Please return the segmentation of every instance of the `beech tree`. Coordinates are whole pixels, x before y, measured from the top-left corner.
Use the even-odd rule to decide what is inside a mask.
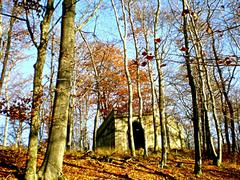
[[[12,41],[13,27],[16,20],[15,16],[17,15],[17,5],[16,1],[13,5],[11,12],[11,15],[9,23],[9,27],[7,31],[7,36],[6,43],[5,45],[3,34],[2,17],[2,15],[0,15],[0,49],[1,47],[0,54],[0,59],[2,62],[2,67],[0,81],[0,95],[2,95],[2,89],[4,82],[5,76],[7,71],[9,58],[10,54],[11,45]],[[2,2],[0,2],[0,12],[2,12]]]
[[[33,102],[32,107],[31,128],[29,138],[28,155],[29,157],[26,169],[26,173],[25,178],[28,179],[35,179],[37,178],[36,171],[37,155],[38,145],[38,137],[40,120],[40,109],[42,101],[42,92],[43,94],[42,79],[43,69],[45,62],[47,52],[47,48],[49,37],[49,29],[53,12],[54,7],[53,6],[54,1],[52,0],[51,0],[47,2],[46,11],[42,23],[41,21],[40,29],[41,33],[40,37],[39,46],[37,43],[35,39],[35,35],[32,31],[29,20],[29,14],[31,9],[31,5],[29,6],[23,2],[23,6],[26,6],[25,10],[26,12],[26,20],[27,25],[32,41],[37,49],[38,54],[36,63],[34,66],[34,71],[33,92]]]
[[[218,166],[220,166],[222,159],[222,145],[221,132],[220,128],[219,121],[216,109],[216,104],[215,97],[213,93],[213,90],[208,68],[206,64],[208,64],[207,63],[203,54],[203,46],[202,41],[199,34],[200,34],[197,27],[195,22],[198,20],[194,16],[195,13],[189,5],[187,5],[188,10],[191,12],[189,18],[189,34],[190,34],[194,49],[196,56],[197,66],[197,70],[200,83],[199,88],[201,98],[200,98],[202,103],[201,104],[203,112],[202,119],[202,121],[204,121],[205,126],[203,126],[203,130],[204,128],[206,132],[206,135],[207,153],[209,153],[209,157],[213,159],[213,163]],[[210,102],[211,111],[212,109],[213,118],[215,122],[217,135],[218,139],[218,153],[216,153],[212,138],[210,124],[210,119],[208,111],[208,103],[206,93],[206,88],[208,89],[211,103]]]
[[[128,17],[131,29],[131,31],[134,43],[135,53],[135,57],[137,76],[137,90],[139,107],[138,110],[138,118],[141,125],[143,129],[144,139],[144,156],[148,156],[148,145],[147,141],[146,132],[144,127],[143,118],[143,101],[141,89],[141,81],[140,66],[138,42],[138,35],[137,30],[134,24],[132,14],[132,9],[131,4],[134,3],[133,1],[129,0],[127,4]]]
[[[182,0],[182,15],[183,25],[184,43],[184,47],[181,49],[185,51],[185,56],[187,71],[189,83],[190,89],[191,87],[192,105],[193,115],[192,119],[194,126],[194,135],[195,155],[195,161],[194,172],[197,174],[202,174],[202,158],[201,154],[200,135],[200,128],[199,113],[197,99],[196,85],[195,84],[191,66],[190,61],[189,45],[188,26],[188,13],[185,13],[188,11],[187,2],[186,0]]]
[[[75,9],[76,5],[74,1],[70,0],[64,0],[62,6],[62,13],[61,36],[61,43],[60,50],[58,71],[56,88],[56,92],[54,102],[52,123],[51,132],[48,146],[48,150],[44,160],[42,170],[39,174],[40,177],[44,179],[57,179],[61,177],[62,173],[63,157],[65,149],[68,117],[69,109],[69,104],[71,88],[71,81],[75,60],[74,61],[75,47],[75,33],[74,29]]]
[[[162,155],[160,165],[162,168],[166,166],[167,160],[167,144],[166,129],[166,125],[165,120],[166,122],[165,111],[165,100],[164,85],[164,81],[162,68],[161,68],[163,63],[158,51],[158,43],[160,43],[156,40],[160,37],[157,36],[157,31],[159,19],[160,9],[160,0],[158,0],[157,3],[157,9],[155,13],[154,28],[154,54],[156,59],[158,76],[159,92],[159,99],[158,103],[160,123],[161,129],[161,141]]]
[[[123,47],[123,51],[124,57],[123,56],[125,74],[127,79],[128,91],[128,133],[130,141],[130,147],[132,156],[135,156],[135,148],[133,136],[133,129],[132,125],[133,109],[132,103],[133,97],[133,92],[132,81],[128,67],[127,48],[127,17],[125,8],[125,2],[122,0],[120,2],[121,10],[123,21],[123,29],[122,31],[119,17],[114,0],[111,0],[112,5],[114,10],[115,16],[116,21],[118,29],[122,43]]]

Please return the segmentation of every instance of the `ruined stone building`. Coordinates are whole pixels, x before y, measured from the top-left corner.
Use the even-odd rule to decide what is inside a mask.
[[[117,114],[117,111],[112,111],[110,114],[97,130],[97,148],[117,150],[118,151],[125,151],[129,149],[128,123],[128,119],[127,116]],[[167,120],[167,125],[168,141],[170,148],[179,149],[185,146],[184,139],[184,132],[183,127],[177,124],[174,119],[169,117]],[[143,122],[144,128],[146,132],[148,147],[153,149],[154,145],[154,130],[152,114],[148,114],[143,116]],[[132,126],[133,124],[133,129],[134,141],[136,149],[143,148],[144,146],[144,135],[142,126],[138,120],[137,116],[134,116]],[[159,145],[161,145],[159,118],[157,118],[157,140]]]

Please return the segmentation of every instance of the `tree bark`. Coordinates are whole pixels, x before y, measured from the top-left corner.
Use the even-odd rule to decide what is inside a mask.
[[[71,150],[72,146],[73,128],[73,119],[74,121],[73,117],[74,119],[73,114],[74,112],[73,103],[70,102],[69,107],[68,119],[67,126],[67,130],[66,145],[66,150]],[[71,102],[71,98],[70,96],[70,100]]]
[[[123,47],[124,59],[124,67],[125,75],[127,79],[128,91],[128,131],[129,141],[131,153],[132,156],[135,156],[135,148],[133,134],[133,127],[132,123],[133,113],[133,107],[132,103],[133,99],[133,92],[132,81],[128,67],[127,50],[127,21],[125,9],[126,8],[125,5],[124,0],[121,0],[121,9],[123,17],[123,22],[124,24],[123,29],[124,29],[122,33],[121,26],[119,20],[118,14],[116,8],[114,1],[115,0],[111,0],[115,15],[115,17],[118,29],[121,39]]]
[[[72,73],[74,68],[75,38],[74,24],[75,14],[75,1],[69,0],[64,0],[62,6],[62,14],[61,37],[61,41],[58,72],[56,88],[56,92],[54,101],[53,114],[52,131],[51,129],[50,141],[48,145],[49,151],[48,157],[45,159],[46,163],[43,173],[41,178],[49,180],[61,178],[62,176],[62,169],[64,152],[65,150],[67,125],[69,109],[69,104],[71,87],[71,83]]]
[[[200,134],[199,135],[200,128],[200,124],[198,112],[197,95],[196,91],[196,87],[193,76],[192,77],[192,72],[190,64],[189,44],[188,34],[187,25],[188,27],[187,20],[187,15],[183,15],[183,31],[184,35],[185,47],[187,50],[185,53],[185,57],[187,69],[188,79],[189,79],[189,83],[191,90],[192,100],[193,116],[194,134],[195,154],[195,160],[194,173],[197,174],[202,174],[202,158],[201,153]],[[182,0],[183,7],[183,11],[187,9],[186,3],[188,2],[186,0]]]
[[[89,44],[81,31],[80,32],[81,36],[85,43],[89,52],[92,66],[93,67],[94,75],[96,86],[97,103],[97,107],[94,121],[93,136],[93,141],[92,150],[95,151],[96,149],[97,133],[97,127],[99,119],[100,111],[100,102],[101,96],[99,86],[99,79],[100,81],[99,73],[96,66],[95,61],[91,47],[90,48]]]
[[[205,63],[201,41],[195,22],[194,18],[191,16],[190,17],[191,22],[192,26],[192,30],[194,35],[193,39],[192,37],[194,43],[193,44],[196,52],[198,63],[200,78],[202,84],[206,83],[208,89],[211,102],[211,107],[214,121],[215,121],[216,130],[218,139],[218,154],[216,154],[215,149],[215,148],[212,141],[208,116],[206,113],[206,126],[207,144],[211,151],[210,155],[213,160],[213,163],[218,166],[220,166],[222,159],[222,147],[221,130],[219,125],[219,121],[217,115],[215,99],[212,88],[211,81],[209,75],[208,70]],[[204,100],[203,98],[204,103],[206,103],[206,100],[203,95]],[[204,105],[205,110],[208,106]],[[204,76],[204,80],[202,77],[202,73]],[[203,93],[204,92],[204,88],[202,88]],[[190,7],[188,7],[188,10],[190,10]],[[200,66],[199,62],[200,63],[202,64]],[[208,113],[208,111],[205,112]]]
[[[193,18],[191,17],[192,30],[193,32],[192,38],[194,42],[193,44],[197,57],[198,69],[201,88],[202,95],[203,99],[203,105],[205,116],[205,121],[206,139],[208,156],[212,159],[214,164],[218,166],[220,166],[222,159],[222,146],[221,131],[219,125],[219,121],[217,115],[215,99],[212,88],[211,81],[209,75],[208,70],[205,64],[205,60],[204,59],[202,46],[198,31]],[[216,154],[215,148],[213,144],[212,136],[211,135],[211,131],[208,113],[208,107],[205,90],[205,83],[209,92],[211,107],[212,112],[214,121],[215,123],[218,140],[218,154]]]
[[[4,49],[5,44],[4,46],[3,36],[3,29],[2,14],[2,0],[0,0],[0,58],[1,60],[3,55]]]
[[[40,27],[41,31],[40,42],[39,46],[37,48],[37,61],[34,66],[33,94],[32,111],[29,140],[28,152],[28,156],[29,156],[26,168],[25,179],[29,180],[36,179],[37,179],[37,174],[36,170],[37,162],[38,138],[39,127],[40,123],[39,116],[42,99],[42,95],[43,91],[42,86],[42,79],[43,69],[45,62],[47,50],[47,46],[49,37],[49,29],[53,12],[53,0],[49,0],[47,6],[47,8],[46,13],[42,22],[41,23]]]
[[[6,114],[5,120],[4,131],[4,135],[3,146],[7,146],[8,134],[8,130],[9,118]],[[10,71],[8,71],[8,76],[5,78],[7,78],[5,88],[5,97],[7,105],[7,109],[9,109],[9,98],[8,89],[8,85],[10,78]]]
[[[231,129],[232,137],[232,152],[234,155],[235,157],[236,151],[236,135],[235,131],[234,116],[234,112],[233,108],[232,103],[229,98],[226,88],[226,85],[223,77],[221,68],[220,68],[218,63],[219,59],[217,53],[217,51],[215,45],[215,41],[214,34],[212,31],[211,35],[212,43],[212,47],[218,72],[219,74],[221,86],[221,90],[224,97],[229,110],[230,116]]]
[[[155,85],[153,77],[153,73],[152,62],[148,62],[148,74],[151,86],[151,97],[152,105],[151,103],[152,109],[153,124],[154,132],[154,153],[155,151],[156,153],[159,148],[159,143],[158,134],[157,130],[158,130],[157,126],[156,117],[157,116],[156,113],[157,108],[156,105],[155,87]],[[146,51],[148,54],[149,48],[148,33],[146,29],[144,19],[143,22],[144,36],[146,47]]]
[[[154,53],[157,65],[158,78],[159,88],[159,99],[158,103],[159,107],[159,113],[161,132],[161,146],[162,150],[160,166],[163,168],[167,165],[167,155],[168,151],[167,146],[166,129],[166,125],[165,108],[165,99],[164,84],[164,80],[163,73],[161,68],[162,58],[161,60],[158,51],[158,43],[156,42],[154,42]],[[157,35],[158,24],[160,12],[160,1],[158,0],[157,3],[157,9],[155,13],[154,26],[154,39],[158,38]]]
[[[23,125],[23,121],[19,121],[18,128],[17,126],[16,138],[15,147],[18,148],[19,148],[19,147],[21,144],[22,137]]]
[[[201,135],[202,139],[201,143],[202,141],[203,153],[205,154],[207,153],[206,144],[206,134],[205,125],[205,121],[204,108],[202,107],[203,105],[203,101],[201,95],[199,95],[199,105],[200,111],[201,127]]]
[[[147,137],[145,127],[143,120],[143,102],[141,90],[141,79],[140,70],[139,65],[140,67],[139,56],[139,52],[137,40],[137,35],[136,35],[133,21],[132,16],[130,4],[133,1],[129,0],[128,3],[128,12],[130,25],[131,27],[134,44],[135,52],[135,59],[137,63],[137,86],[138,100],[139,104],[138,113],[138,119],[142,127],[144,136],[144,157],[147,157],[148,155],[148,148]]]
[[[18,4],[14,3],[11,14],[12,15],[10,19],[9,28],[7,34],[6,47],[2,46],[3,50],[2,48],[3,51],[5,47],[4,55],[3,60],[2,70],[1,72],[0,83],[0,95],[2,95],[2,90],[4,82],[5,76],[7,70],[9,58],[11,45],[12,38],[13,26],[15,22],[16,19],[14,17],[16,13],[17,5]],[[0,38],[2,38],[2,32],[0,32],[1,34]],[[0,31],[2,31],[1,28],[3,27],[0,27]],[[2,23],[1,21],[1,17],[0,19],[0,23]],[[0,42],[1,43],[2,39]]]
[[[100,107],[99,100],[96,101],[98,101],[97,104],[97,108],[94,121],[93,137],[93,143],[92,147],[93,151],[95,151],[97,147],[97,127],[100,111]]]

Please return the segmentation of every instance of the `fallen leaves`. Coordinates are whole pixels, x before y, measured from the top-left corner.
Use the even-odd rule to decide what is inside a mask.
[[[185,151],[171,152],[169,155],[169,159],[166,168],[162,169],[158,167],[160,159],[160,154],[153,154],[147,158],[143,158],[140,154],[133,158],[126,153],[124,154],[117,153],[99,154],[91,152],[86,152],[72,151],[66,153],[64,157],[63,172],[69,179],[116,179],[124,180],[125,179],[188,179],[189,177],[198,178],[193,172],[194,164],[193,154],[192,151]],[[0,179],[19,179],[23,178],[25,165],[27,160],[26,150],[0,149]],[[237,179],[240,175],[240,165],[230,163],[228,161],[224,163],[222,167],[217,167],[210,164],[210,161],[204,161],[203,166],[203,175],[199,178],[203,179]],[[38,166],[39,168],[43,159],[43,154],[39,154]]]

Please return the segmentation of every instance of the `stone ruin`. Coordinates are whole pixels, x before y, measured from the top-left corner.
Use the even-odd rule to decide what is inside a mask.
[[[120,114],[114,109],[103,122],[97,131],[97,149],[104,149],[120,151],[126,151],[130,148],[129,144],[128,127],[128,116]],[[185,138],[184,131],[183,127],[179,124],[175,122],[175,121],[172,117],[168,117],[166,121],[167,123],[167,130],[168,138],[167,140],[169,148],[174,149],[180,149],[185,147]],[[133,123],[132,121],[135,147],[137,149],[144,148],[144,135],[143,128],[140,123],[137,116],[133,116]],[[145,114],[142,121],[146,132],[148,146],[149,150],[154,148],[154,132],[153,119],[152,114]],[[160,124],[159,117],[156,117],[157,139],[159,145],[161,146]],[[159,147],[156,148],[159,149]]]

